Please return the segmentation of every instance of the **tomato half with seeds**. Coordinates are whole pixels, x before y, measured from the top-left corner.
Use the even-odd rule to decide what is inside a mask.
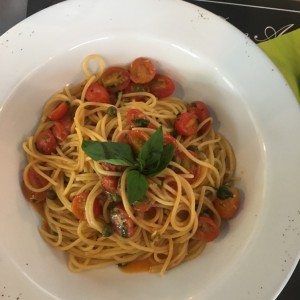
[[[124,68],[120,67],[110,67],[105,70],[101,76],[101,80],[103,85],[107,90],[110,93],[115,93],[123,90],[127,87],[130,82],[130,75],[128,71]]]
[[[135,228],[133,220],[130,218],[125,209],[123,205],[123,204],[120,203],[111,209],[110,214],[111,221],[113,225],[114,231],[122,237],[124,238],[128,238],[132,237],[135,233]]]
[[[110,104],[110,96],[108,92],[103,85],[102,85],[98,82],[93,82],[88,88],[85,95],[85,99],[89,102],[95,102],[106,103]]]
[[[127,133],[128,143],[131,147],[135,155],[138,155],[142,147],[149,138],[149,136],[146,132],[139,130],[132,130]]]
[[[28,170],[27,174],[29,183],[35,188],[39,189],[45,187],[48,183],[48,181],[38,173],[31,167]],[[23,179],[21,186],[23,194],[26,199],[31,202],[41,202],[45,200],[46,198],[46,191],[40,192],[35,192],[30,190],[25,184],[24,180]]]
[[[82,220],[86,220],[86,216],[85,209],[87,198],[89,194],[90,193],[86,191],[74,196],[73,200],[72,198],[71,208],[72,212],[77,219]],[[93,211],[93,213],[95,218],[100,215],[101,209],[101,205],[99,197],[94,200]]]
[[[180,135],[188,137],[189,136],[195,135],[197,132],[198,127],[199,123],[197,116],[193,113],[189,112],[184,112],[177,116],[176,120],[175,121],[175,128],[176,130]]]
[[[115,176],[103,176],[101,180],[101,184],[103,189],[107,192],[112,193],[116,193],[116,192],[118,188],[119,178]]]
[[[169,77],[165,75],[159,74],[158,73],[150,83],[149,82],[150,92],[153,94],[158,98],[163,98],[171,96],[174,93],[175,89],[175,85],[172,79]]]
[[[168,134],[164,134],[163,136],[164,142],[165,145],[171,143],[174,145],[174,155],[175,155],[179,152],[178,143],[176,139],[172,136]]]
[[[194,236],[194,238],[205,243],[210,242],[214,240],[218,237],[220,233],[220,229],[214,221],[214,220],[207,216],[199,216],[198,219],[198,228]]]
[[[221,186],[218,190],[217,194],[217,198],[215,199],[213,203],[215,208],[219,214],[222,219],[229,219],[233,218],[236,214],[240,205],[240,194],[237,188],[233,187]]]
[[[150,122],[146,115],[141,111],[137,109],[130,109],[127,113],[126,117],[127,121],[127,122],[131,128],[138,127],[148,127]]]
[[[55,121],[62,119],[68,112],[69,106],[67,102],[63,102],[59,104],[48,116],[49,119]]]
[[[199,123],[201,123],[211,116],[207,106],[204,102],[200,101],[196,101],[187,105],[187,111],[195,114],[199,120]],[[202,133],[206,132],[210,127],[211,126],[211,122],[208,122],[200,129],[201,133]]]
[[[46,129],[48,130],[44,130],[39,133],[36,140],[36,146],[38,151],[44,154],[48,155],[52,153],[56,152],[57,141],[56,141],[55,137],[50,129]]]
[[[155,67],[153,63],[150,59],[143,57],[139,57],[132,62],[130,68],[130,79],[135,83],[143,84],[149,82],[155,77],[156,71]]]

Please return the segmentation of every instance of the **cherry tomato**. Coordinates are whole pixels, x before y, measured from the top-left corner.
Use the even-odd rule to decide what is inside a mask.
[[[135,232],[134,222],[133,221],[129,216],[125,210],[124,206],[120,203],[111,209],[110,214],[111,221],[113,225],[114,231],[121,236],[125,238],[129,238],[133,236]]]
[[[55,152],[56,150],[57,142],[55,138],[55,137],[50,129],[46,129],[48,130],[41,131],[38,135],[36,141],[36,146],[38,151],[44,154],[48,155]]]
[[[230,219],[234,217],[235,216],[240,205],[240,194],[238,190],[234,187],[221,186],[218,191],[217,193],[217,197],[214,201],[214,206],[217,211],[222,219]]]
[[[101,76],[101,80],[103,85],[110,93],[114,93],[125,89],[128,85],[130,81],[130,77],[129,72],[125,69],[121,67],[110,67],[105,70]]]
[[[150,82],[155,76],[156,72],[155,66],[154,65],[150,59],[142,57],[139,57],[132,62],[130,68],[130,77],[133,82],[142,84]]]
[[[45,200],[46,198],[46,191],[40,192],[35,192],[30,190],[25,184],[24,180],[23,180],[21,185],[23,194],[26,199],[32,202],[40,202]],[[34,188],[41,188],[45,187],[48,183],[48,181],[43,177],[39,174],[31,167],[30,169],[29,167],[27,174],[29,182]]]
[[[118,177],[112,176],[103,176],[101,180],[101,184],[104,190],[110,193],[116,193],[118,186],[118,181],[119,183]]]
[[[177,140],[172,136],[168,134],[164,134],[163,136],[164,142],[165,145],[171,143],[174,145],[174,154],[176,155],[179,151]]]
[[[209,217],[205,216],[199,216],[198,219],[198,228],[194,236],[195,239],[205,242],[205,243],[210,242],[216,239],[219,235],[220,234],[220,230],[216,223]]]
[[[124,93],[128,93],[145,92],[150,92],[150,88],[149,88],[148,84],[140,84],[132,82],[130,82],[128,86],[125,88]]]
[[[91,102],[110,103],[110,96],[108,92],[105,88],[104,86],[97,82],[93,82],[87,89],[85,97],[87,101]]]
[[[71,133],[71,129],[73,124],[73,120],[70,118],[72,117],[66,116],[65,117],[58,121],[61,123],[68,133],[69,134]]]
[[[187,105],[187,111],[195,114],[198,118],[200,123],[210,117],[210,113],[205,103],[201,101],[196,101]],[[203,133],[209,129],[211,125],[211,122],[207,122],[200,130],[202,134]]]
[[[191,136],[197,133],[197,131],[199,123],[198,119],[194,113],[188,112],[184,112],[177,116],[175,123],[175,128],[178,133],[183,136],[187,136],[185,137]]]
[[[146,115],[141,111],[137,109],[130,109],[127,113],[126,118],[128,123],[131,128],[136,127],[148,127],[150,122]]]
[[[127,133],[128,141],[128,143],[131,147],[134,153],[135,153],[137,156],[140,151],[142,147],[149,138],[149,136],[146,132],[138,130],[132,130]]]
[[[72,200],[71,208],[72,212],[77,219],[82,220],[86,220],[85,208],[88,195],[89,195],[89,192],[82,192],[74,197]],[[101,207],[100,200],[99,198],[96,198],[94,202],[93,209],[94,216],[95,218],[99,215],[101,211]]]
[[[103,162],[101,163],[103,168],[108,171],[122,171],[127,167],[117,165],[111,164],[107,162]]]
[[[131,81],[127,87],[124,91],[125,95],[127,93],[147,92],[150,92],[150,89],[148,85],[146,84],[138,84]],[[147,99],[147,97],[143,96],[134,96],[134,99],[137,101],[144,101],[142,100]]]
[[[53,128],[52,127],[52,132],[56,139],[60,142],[61,142],[66,139],[66,138],[69,134],[65,128],[62,123],[57,121],[56,123],[55,121]]]
[[[56,121],[61,119],[67,114],[69,106],[67,102],[61,102],[48,116],[48,118],[51,120]]]
[[[157,74],[154,78],[150,83],[149,85],[150,87],[150,92],[156,96],[158,98],[162,98],[170,96],[174,93],[175,89],[175,85],[172,79],[169,77],[165,75]]]
[[[132,206],[135,211],[144,213],[150,210],[153,206],[153,204],[149,202],[137,202]]]

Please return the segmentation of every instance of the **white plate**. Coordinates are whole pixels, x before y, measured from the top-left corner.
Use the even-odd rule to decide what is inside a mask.
[[[270,299],[276,297],[288,279],[299,257],[300,241],[300,215],[299,188],[300,169],[299,144],[300,121],[299,107],[288,86],[274,66],[260,50],[244,35],[225,21],[209,12],[179,0],[75,1],[60,3],[25,20],[0,37],[0,136],[1,194],[0,227],[1,244],[0,249],[0,293],[12,299],[109,299]],[[47,98],[66,83],[75,82],[82,78],[80,66],[82,58],[91,53],[100,53],[108,63],[126,63],[138,56],[149,56],[177,81],[178,95],[189,101],[199,97],[207,102],[216,115],[220,129],[231,141],[236,152],[238,165],[237,174],[242,176],[240,185],[246,196],[240,213],[229,225],[218,240],[207,247],[202,256],[171,271],[162,277],[155,274],[124,274],[114,267],[76,274],[70,273],[67,269],[64,255],[52,249],[42,241],[37,230],[39,220],[37,215],[23,198],[19,185],[20,174],[24,163],[24,155],[21,149],[21,142],[35,126],[42,107]]]

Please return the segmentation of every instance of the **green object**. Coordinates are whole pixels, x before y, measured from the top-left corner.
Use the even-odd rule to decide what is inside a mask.
[[[268,56],[282,73],[286,80],[289,84],[295,95],[300,104],[300,28],[291,32],[267,41],[257,44]]]
[[[174,154],[174,146],[171,142],[164,146],[164,141],[162,127],[161,127],[155,131],[142,147],[136,159],[135,159],[131,148],[127,143],[111,142],[103,142],[88,140],[83,140],[82,144],[82,148],[85,153],[95,161],[106,162],[116,165],[128,166],[132,169],[127,173],[126,180],[126,185],[129,203],[132,204],[139,201],[143,201],[143,198],[147,191],[148,187],[147,176],[154,176],[156,175],[166,168],[172,159]]]

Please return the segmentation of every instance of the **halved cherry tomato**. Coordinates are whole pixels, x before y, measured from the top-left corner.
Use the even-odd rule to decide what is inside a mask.
[[[49,119],[55,121],[62,119],[67,113],[69,108],[69,106],[67,102],[63,102],[59,104],[48,116]]]
[[[113,225],[114,231],[121,236],[125,238],[129,238],[133,236],[135,232],[134,222],[133,221],[129,216],[126,211],[123,205],[123,204],[120,203],[111,209],[110,214],[111,221]]]
[[[146,115],[141,111],[137,109],[130,109],[127,113],[126,118],[128,123],[131,128],[136,127],[148,127],[150,122]]]
[[[201,101],[196,101],[187,105],[187,111],[195,114],[198,118],[200,123],[201,123],[205,120],[210,117],[210,113],[205,103]],[[203,133],[208,130],[211,125],[211,122],[207,122],[200,130],[202,134]]]
[[[137,202],[132,206],[135,211],[144,213],[150,210],[153,206],[154,205],[150,202]]]
[[[105,70],[101,76],[101,80],[103,85],[110,93],[114,93],[125,89],[128,85],[130,81],[130,77],[129,73],[125,68],[119,67],[110,67]]]
[[[88,195],[90,193],[85,191],[75,196],[72,200],[71,208],[72,212],[77,219],[82,220],[86,220],[85,208]],[[94,202],[93,209],[93,213],[95,218],[99,215],[101,211],[101,207],[100,200],[99,198],[96,198]]]
[[[199,123],[198,119],[194,113],[188,112],[184,112],[177,116],[175,123],[175,128],[177,132],[181,135],[186,136],[186,137],[191,136],[197,133],[197,131]]]
[[[60,120],[55,122],[53,127],[52,128],[52,132],[56,139],[60,142],[64,141],[70,133],[73,122],[70,117],[66,116],[67,117],[64,117]]]
[[[107,162],[103,162],[101,163],[103,168],[108,171],[122,171],[127,167],[117,165],[111,164]]]
[[[180,164],[192,174],[195,176],[192,178],[187,178],[186,180],[191,184],[195,183],[200,177],[202,172],[202,166],[196,163],[189,158],[182,152],[178,154],[176,158],[179,159]],[[193,156],[197,158],[197,154],[194,152],[193,151],[189,151]]]
[[[110,96],[108,92],[103,85],[102,85],[98,82],[94,82],[87,89],[85,97],[87,101],[91,102],[110,103]]]
[[[156,71],[155,67],[153,63],[150,59],[143,57],[139,57],[132,62],[130,68],[130,77],[133,82],[142,84],[150,82],[155,76],[156,72]]]
[[[131,147],[134,153],[135,153],[137,156],[140,151],[142,147],[149,138],[149,136],[146,132],[139,130],[132,130],[127,133],[128,141],[128,143]]]
[[[46,198],[46,191],[40,192],[35,192],[30,190],[25,184],[24,180],[23,180],[21,185],[23,194],[26,199],[32,202],[40,202],[45,200]],[[41,188],[45,187],[48,183],[48,181],[43,177],[39,174],[31,167],[30,169],[29,167],[27,174],[29,182],[34,188]]]
[[[61,122],[55,122],[53,127],[52,130],[53,134],[58,141],[61,142],[66,139],[67,135],[68,137],[68,133],[67,131]]]
[[[205,242],[205,243],[210,242],[214,240],[219,236],[220,232],[220,230],[216,223],[209,217],[207,216],[199,216],[198,219],[198,228],[194,236],[195,239]]]
[[[118,177],[112,176],[103,176],[101,180],[101,184],[103,189],[108,192],[111,193],[116,193],[118,186],[118,181],[119,183]]]
[[[150,92],[150,88],[149,88],[148,84],[141,84],[135,83],[131,81],[127,87],[124,91],[124,93],[131,93],[146,92]],[[147,99],[147,97],[143,96],[134,96],[135,101],[144,101],[142,100]]]
[[[217,193],[217,197],[214,201],[213,203],[215,208],[219,214],[222,219],[230,219],[234,217],[235,216],[240,205],[240,194],[237,188],[233,187],[221,186],[218,191]]]
[[[148,84],[141,84],[135,83],[131,81],[127,87],[125,88],[124,93],[128,93],[145,92],[150,92],[150,88],[149,88]]]
[[[38,151],[44,154],[46,154],[48,155],[55,152],[56,150],[57,142],[51,130],[49,129],[42,131],[38,134],[36,141],[36,146]]]
[[[177,140],[172,136],[168,134],[164,134],[163,136],[164,142],[165,145],[171,143],[174,145],[174,155],[176,155],[179,151]]]
[[[175,85],[172,79],[169,77],[165,75],[159,74],[158,73],[150,83],[149,85],[150,87],[150,92],[156,96],[158,98],[162,98],[167,97],[173,94],[175,90]]]

